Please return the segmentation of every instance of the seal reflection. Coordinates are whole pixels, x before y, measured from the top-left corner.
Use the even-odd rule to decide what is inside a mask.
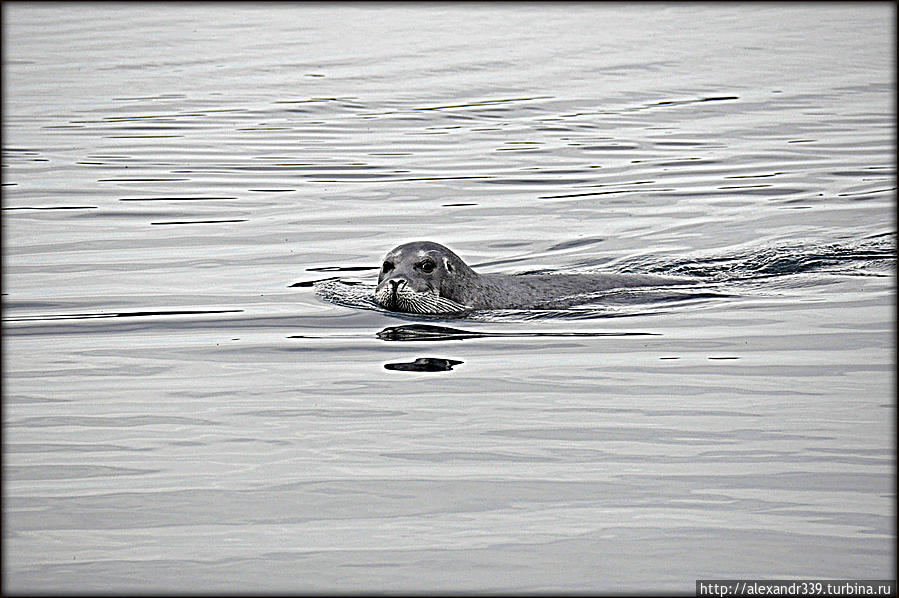
[[[416,359],[412,362],[389,363],[384,365],[384,369],[402,371],[427,372],[450,371],[455,366],[463,363],[462,361],[439,358],[422,357]]]

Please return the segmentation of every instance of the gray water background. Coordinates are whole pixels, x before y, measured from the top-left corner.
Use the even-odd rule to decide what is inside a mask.
[[[669,4],[335,5],[3,3],[3,583],[5,591],[486,591],[693,592],[695,578],[894,578],[895,574],[895,4]],[[486,272],[675,271],[698,278],[694,298],[610,302],[572,313],[497,313],[446,321],[393,315],[312,282],[333,276],[366,290],[388,248],[417,238],[443,242]],[[417,322],[493,336],[391,340],[380,331]],[[451,371],[415,372],[384,369],[422,356],[460,361]]]

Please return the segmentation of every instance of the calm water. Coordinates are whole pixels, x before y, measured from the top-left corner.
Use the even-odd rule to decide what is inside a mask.
[[[895,578],[895,8],[894,4],[458,5],[4,4],[3,144],[3,572],[6,591],[659,591],[692,593],[696,578]],[[577,310],[483,313],[453,320],[399,316],[374,308],[367,296],[384,252],[415,238],[442,241],[485,272],[671,271],[697,279],[687,293],[611,296]],[[449,368],[434,372],[387,369],[422,358]]]

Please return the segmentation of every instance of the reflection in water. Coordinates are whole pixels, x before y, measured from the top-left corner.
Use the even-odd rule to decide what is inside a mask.
[[[640,332],[492,332],[470,331],[447,327],[423,324],[413,324],[404,326],[390,327],[386,328],[376,334],[377,338],[390,341],[438,341],[493,337],[595,337],[610,336],[614,337],[637,336],[658,336],[658,333]]]
[[[233,223],[246,222],[248,219],[218,219],[214,220],[206,220],[182,221],[151,222],[150,225],[178,225],[201,224]]]
[[[18,316],[4,317],[3,322],[67,320],[111,318],[153,317],[158,316],[183,315],[198,315],[232,313],[239,313],[245,311],[241,309],[236,309],[232,310],[165,310],[100,313],[47,314],[28,316]]]
[[[319,271],[323,272],[328,271],[359,271],[376,270],[379,268],[376,266],[326,266],[324,267],[314,267],[305,269],[308,271]]]
[[[313,281],[301,281],[287,286],[292,287],[310,288],[316,285],[321,283],[335,281],[340,279],[337,277],[328,277],[330,278],[311,280]],[[355,284],[361,284],[353,282],[343,281],[343,284],[351,286]]]
[[[390,370],[403,371],[426,372],[449,371],[455,366],[463,363],[462,361],[439,358],[424,357],[416,359],[412,362],[385,363],[384,368]]]

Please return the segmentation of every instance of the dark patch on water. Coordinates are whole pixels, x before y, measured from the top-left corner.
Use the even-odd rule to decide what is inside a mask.
[[[98,209],[98,206],[50,206],[42,207],[23,206],[19,207],[6,207],[2,208],[3,211],[22,210],[77,210]]]
[[[222,219],[220,220],[209,220],[187,221],[176,221],[154,222],[149,223],[152,225],[179,225],[202,224],[227,223],[236,223],[249,221],[246,219]]]
[[[729,101],[738,100],[739,96],[714,96],[712,97],[698,98],[683,100],[665,100],[656,102],[639,107],[638,110],[651,108],[677,106],[685,105],[708,102]]]
[[[288,288],[297,287],[312,287],[316,284],[331,281],[336,281],[340,279],[336,277],[328,277],[330,278],[319,279],[311,281],[303,281],[288,285]],[[344,284],[356,284],[354,283],[344,282]]]
[[[552,99],[552,96],[536,96],[532,97],[514,98],[476,101],[472,102],[449,105],[444,105],[429,107],[421,107],[415,108],[415,110],[424,111],[441,110],[455,108],[460,108],[479,107],[497,105],[545,99]]]
[[[126,202],[137,202],[160,201],[200,201],[223,200],[234,200],[239,199],[235,196],[207,197],[164,197],[146,197],[124,198],[119,198],[119,201]]]
[[[83,319],[116,318],[135,317],[169,316],[172,315],[190,315],[232,313],[237,313],[245,311],[238,309],[236,310],[166,310],[99,313],[61,314],[53,314],[34,316],[27,316],[3,318],[3,322],[30,321],[68,320]]]
[[[180,182],[191,180],[186,178],[164,177],[157,178],[118,178],[98,179],[98,182],[147,182],[151,183],[164,182]]]
[[[376,270],[380,268],[377,266],[329,266],[324,267],[317,267],[307,268],[306,271],[326,272],[337,271],[361,271]]]
[[[570,240],[558,243],[549,247],[547,251],[553,251],[566,249],[570,249],[582,246],[599,243],[605,241],[605,237],[590,237],[588,238],[583,238]]]
[[[384,365],[384,369],[399,371],[430,372],[447,371],[452,370],[454,366],[462,364],[462,361],[440,358],[423,357],[415,359],[413,362],[407,362],[389,363]]]

